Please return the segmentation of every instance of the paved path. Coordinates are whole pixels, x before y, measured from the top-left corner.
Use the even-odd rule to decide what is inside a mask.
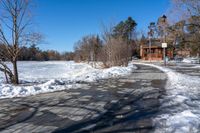
[[[193,76],[200,77],[200,65],[191,64],[183,63],[176,63],[178,64],[166,66],[169,68],[176,71],[177,72],[188,75]]]
[[[143,133],[153,131],[154,128],[152,120],[159,110],[160,105],[159,100],[165,93],[166,75],[160,71],[154,68],[146,66],[137,65],[138,69],[134,71],[131,75],[118,79],[103,80],[96,83],[84,84],[82,88],[63,91],[27,97],[28,98],[22,98],[6,99],[0,100],[0,132],[5,133],[25,133],[30,132],[34,133],[59,132],[67,133],[84,132],[106,133],[114,132],[112,133],[123,132],[138,132]]]

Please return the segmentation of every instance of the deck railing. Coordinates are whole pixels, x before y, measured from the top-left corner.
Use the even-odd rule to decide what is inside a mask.
[[[147,57],[158,58],[162,58],[164,56],[161,54],[156,53],[152,53],[150,54],[146,54],[143,56]]]

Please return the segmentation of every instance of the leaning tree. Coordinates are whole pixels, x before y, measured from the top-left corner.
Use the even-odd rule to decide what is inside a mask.
[[[26,45],[32,43],[37,43],[37,40],[41,38],[40,34],[34,33],[32,32],[30,27],[32,24],[31,19],[31,15],[30,11],[31,9],[31,5],[30,7],[31,1],[29,0],[1,0],[0,3],[0,42],[1,46],[0,55],[0,71],[4,73],[6,77],[7,81],[13,84],[19,84],[18,72],[17,61],[21,51],[20,48],[24,45]],[[11,62],[12,66],[12,68],[8,67],[8,65],[4,61]]]

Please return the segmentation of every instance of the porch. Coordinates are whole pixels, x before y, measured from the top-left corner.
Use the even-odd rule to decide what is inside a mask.
[[[158,47],[151,47],[151,53],[149,47],[144,47],[142,48],[141,49],[141,53],[140,51],[141,55],[140,54],[141,58],[141,59],[146,60],[163,60],[163,49]]]

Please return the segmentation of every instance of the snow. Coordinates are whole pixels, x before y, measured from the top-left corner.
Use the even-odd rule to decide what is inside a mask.
[[[179,133],[186,133],[190,132],[195,133],[199,132],[200,124],[200,78],[198,77],[191,76],[184,74],[182,74],[168,68],[152,64],[150,64],[138,63],[141,64],[151,66],[159,69],[166,73],[168,77],[168,79],[166,87],[166,96],[164,96],[164,98],[160,100],[161,105],[160,110],[164,111],[158,115],[154,120],[156,127],[156,131],[154,132],[158,133],[163,132],[163,128],[164,129],[166,133],[170,132]]]
[[[199,64],[200,63],[200,59],[198,58],[193,57],[191,58],[184,58],[182,62],[192,64]]]
[[[194,68],[200,68],[200,65],[195,65],[197,66],[191,67]]]
[[[191,60],[187,58],[184,58],[182,62],[187,63],[191,63]]]
[[[76,63],[72,61],[67,62],[65,61],[50,61],[48,62],[18,62],[18,65],[20,81],[22,84],[18,86],[14,86],[9,84],[5,84],[5,81],[3,73],[0,73],[0,98],[4,98],[21,97],[33,95],[43,93],[69,89],[73,88],[74,89],[79,88],[83,85],[79,84],[82,82],[94,82],[103,79],[114,78],[125,75],[130,74],[131,71],[136,68],[133,64],[129,64],[129,66],[127,67],[114,67],[106,69],[96,69],[85,63]],[[11,67],[9,63],[8,65]]]

